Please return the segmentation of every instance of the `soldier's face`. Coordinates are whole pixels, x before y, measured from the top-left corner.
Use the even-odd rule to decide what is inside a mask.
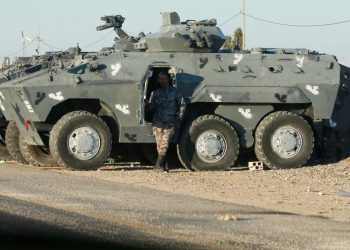
[[[167,76],[163,75],[159,75],[158,81],[159,81],[160,86],[164,87],[169,85],[169,81]]]

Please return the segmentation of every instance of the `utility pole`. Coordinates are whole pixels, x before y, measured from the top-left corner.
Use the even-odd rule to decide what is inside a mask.
[[[242,17],[243,39],[242,50],[245,50],[246,48],[246,27],[245,12],[245,0],[242,0],[242,9],[241,11]]]

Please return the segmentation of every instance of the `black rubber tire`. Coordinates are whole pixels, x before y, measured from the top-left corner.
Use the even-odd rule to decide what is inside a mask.
[[[75,170],[84,170],[82,171],[96,170],[104,164],[110,154],[112,147],[112,138],[110,130],[106,123],[99,117],[87,111],[75,111],[65,115],[56,123],[51,131],[49,142],[51,154],[59,166]],[[81,127],[91,127],[99,134],[101,142],[100,143],[100,148],[96,155],[91,160],[80,160],[70,153],[67,144],[67,139],[74,130]]]
[[[7,152],[5,140],[0,140],[0,150],[4,150],[4,148]]]
[[[19,140],[19,148],[23,156],[28,163],[29,164],[33,166],[40,167],[53,167],[57,166],[57,164],[54,159],[51,155],[49,151],[50,150],[45,150],[45,148],[40,146],[32,145],[27,144],[22,135],[20,135]]]
[[[185,127],[182,132],[180,138],[179,143],[177,147],[178,156],[180,161],[184,167],[192,171],[204,171],[225,170],[233,167],[237,159],[239,152],[240,145],[238,136],[233,126],[227,121],[220,117],[213,115],[205,115],[198,118],[190,124]],[[199,135],[200,135],[207,130],[215,130],[221,133],[225,139],[227,143],[227,151],[223,158],[219,161],[214,163],[208,163],[200,159],[197,154],[195,147],[195,143]]]
[[[5,148],[6,147],[5,138],[6,133],[6,129],[8,125],[8,122],[5,126],[1,126],[0,129],[0,135],[1,137],[0,142],[0,146],[1,148]]]
[[[304,118],[295,113],[284,111],[280,111],[271,114],[264,118],[257,127],[255,134],[255,153],[258,159],[271,169],[284,169],[301,167],[309,160],[313,152],[314,146],[314,136],[312,128]],[[273,135],[277,130],[284,126],[290,126],[297,130],[300,134],[303,140],[303,144],[298,154],[289,159],[283,158],[277,155],[272,148],[271,141]]]
[[[19,130],[15,122],[14,121],[10,121],[6,129],[5,139],[6,147],[10,156],[12,157],[12,159],[22,164],[26,164],[28,163],[23,156],[19,148]]]

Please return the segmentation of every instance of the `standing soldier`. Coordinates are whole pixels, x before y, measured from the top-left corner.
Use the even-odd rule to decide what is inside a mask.
[[[163,169],[165,172],[169,172],[168,164],[166,155],[169,147],[170,141],[175,131],[175,126],[177,121],[181,119],[183,114],[184,108],[183,103],[183,98],[179,96],[176,88],[172,85],[170,85],[169,76],[166,72],[160,72],[158,76],[158,80],[160,87],[154,91],[151,95],[149,104],[148,108],[153,111],[153,133],[156,139],[157,147],[158,157],[155,168],[159,170],[159,169]]]

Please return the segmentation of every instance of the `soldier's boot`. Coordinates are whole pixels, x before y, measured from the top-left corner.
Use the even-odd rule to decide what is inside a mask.
[[[158,156],[154,169],[155,171],[159,172],[163,170],[163,168],[164,156]]]
[[[162,168],[165,173],[169,173],[169,167],[167,157],[165,156],[163,161],[162,164]]]

